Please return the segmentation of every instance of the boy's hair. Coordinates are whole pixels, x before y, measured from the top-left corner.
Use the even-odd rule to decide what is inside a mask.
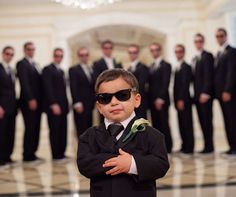
[[[96,81],[95,88],[95,92],[97,93],[100,86],[103,82],[107,82],[115,80],[119,78],[121,78],[128,83],[131,87],[131,88],[135,88],[137,91],[138,92],[139,87],[138,82],[135,76],[130,72],[120,68],[115,68],[117,69],[113,69],[107,70],[101,73],[98,77]]]

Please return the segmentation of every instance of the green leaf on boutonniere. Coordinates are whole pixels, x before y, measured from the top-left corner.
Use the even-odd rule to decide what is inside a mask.
[[[123,143],[127,141],[129,139],[136,135],[137,132],[140,132],[145,131],[146,127],[146,126],[150,126],[151,125],[149,121],[145,119],[141,118],[136,120],[135,120],[132,126],[130,131],[125,137],[122,141]]]

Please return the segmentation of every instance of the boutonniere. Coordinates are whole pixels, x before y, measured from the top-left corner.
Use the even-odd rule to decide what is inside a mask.
[[[149,121],[145,119],[141,118],[136,120],[135,120],[132,126],[130,131],[125,137],[122,141],[123,143],[125,142],[129,139],[135,136],[137,132],[140,132],[145,131],[146,127],[146,126],[150,126],[151,125]]]

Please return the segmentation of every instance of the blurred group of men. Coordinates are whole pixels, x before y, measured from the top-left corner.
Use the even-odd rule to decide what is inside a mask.
[[[199,33],[195,35],[194,42],[197,52],[190,66],[185,60],[185,47],[181,44],[177,44],[174,50],[177,61],[173,71],[171,64],[163,59],[162,52],[162,46],[158,43],[152,43],[149,49],[154,60],[151,65],[147,66],[139,60],[140,48],[137,44],[131,44],[128,48],[130,63],[128,70],[134,74],[139,83],[139,91],[142,97],[141,106],[135,111],[138,118],[147,118],[147,111],[150,110],[153,127],[161,131],[165,136],[167,151],[172,153],[173,141],[169,124],[169,108],[170,104],[169,87],[172,70],[174,74],[174,85],[173,92],[174,104],[177,111],[180,135],[182,140],[180,152],[186,154],[194,154],[194,136],[192,114],[192,104],[196,105],[199,120],[204,138],[204,146],[200,153],[205,154],[213,153],[215,149],[213,139],[213,114],[212,109],[213,99],[218,99],[222,110],[229,149],[226,154],[236,156],[236,118],[234,114],[236,110],[236,50],[227,43],[227,31],[220,27],[216,32],[216,39],[220,47],[216,57],[204,49],[205,37]],[[34,60],[35,47],[33,42],[28,42],[24,44],[24,57],[16,65],[16,75],[10,65],[11,61],[14,56],[14,48],[10,46],[4,47],[2,51],[2,63],[0,63],[0,166],[16,163],[11,157],[13,152],[15,133],[15,118],[19,107],[22,113],[25,126],[23,148],[23,161],[27,163],[34,163],[43,161],[36,154],[39,145],[40,125],[42,112],[46,112],[49,129],[49,135],[52,157],[54,161],[59,163],[69,160],[65,153],[67,142],[67,115],[70,109],[66,92],[66,84],[65,73],[60,67],[64,54],[63,48],[54,49],[52,63],[41,70],[39,66]],[[94,84],[99,74],[108,69],[123,68],[112,56],[114,45],[112,41],[106,40],[101,45],[103,57],[92,65],[88,65],[89,59],[89,49],[85,47],[80,48],[77,53],[79,62],[69,69],[69,79],[75,125],[78,137],[93,124],[92,114],[95,100]],[[16,76],[20,81],[20,97],[16,99],[15,88]],[[194,92],[194,99],[190,94],[190,86],[193,82]]]

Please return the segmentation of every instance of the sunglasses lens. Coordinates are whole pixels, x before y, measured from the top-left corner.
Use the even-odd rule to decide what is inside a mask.
[[[125,90],[122,90],[118,92],[115,94],[116,98],[120,101],[126,101],[130,99],[131,95],[131,90],[129,89]]]
[[[126,90],[121,90],[117,92],[112,94],[106,93],[96,94],[96,100],[101,104],[109,104],[111,101],[113,96],[115,96],[117,100],[121,101],[125,101],[129,100],[131,96],[131,92],[136,90],[128,89],[124,89]]]
[[[104,93],[105,94],[97,94],[96,96],[96,100],[101,104],[106,104],[110,103],[111,99],[112,99],[112,95]]]

